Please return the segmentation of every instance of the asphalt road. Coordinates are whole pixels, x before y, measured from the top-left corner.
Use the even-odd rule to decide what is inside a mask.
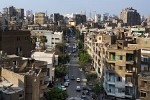
[[[67,89],[67,93],[69,97],[68,98],[76,97],[80,98],[82,94],[83,89],[82,91],[83,84],[84,85],[86,85],[86,82],[82,81],[85,79],[85,76],[82,70],[81,71],[79,67],[78,66],[80,65],[77,64],[78,60],[78,58],[76,55],[75,57],[73,56],[78,54],[78,52],[74,52],[76,53],[71,53],[70,58],[70,62],[68,66],[68,70],[70,70],[68,72],[69,78],[71,78],[72,74],[73,76],[74,74],[75,80],[72,80],[70,79],[70,83],[69,87]],[[75,43],[75,38],[70,37],[69,40],[70,44],[69,42],[69,49],[70,50],[73,50],[71,49],[70,48],[73,48],[73,44]],[[76,86],[80,86],[81,87],[81,91],[79,92],[76,91]],[[77,82],[76,83],[76,78],[80,78],[81,80],[81,82]],[[88,99],[86,100],[91,100],[91,98],[87,96]],[[76,99],[79,100],[81,99]],[[70,52],[72,51],[70,51],[68,51]]]

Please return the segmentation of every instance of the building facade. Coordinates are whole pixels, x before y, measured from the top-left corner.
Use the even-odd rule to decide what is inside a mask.
[[[0,68],[0,91],[1,89],[0,98],[2,100],[43,100],[44,98],[44,93],[46,90],[48,85],[48,81],[44,80],[47,75],[47,66],[46,62],[42,61],[39,61],[32,59],[21,57],[14,55],[6,55],[4,52],[4,55],[1,51]]]
[[[30,31],[3,31],[5,32],[0,32],[0,39],[1,37],[0,42],[0,50],[2,50],[8,53],[9,54],[15,54],[20,56],[29,57],[30,57],[32,48],[31,39],[31,35]]]
[[[45,24],[45,19],[46,21],[45,17],[45,13],[41,12],[37,12],[39,13],[35,13],[34,20],[34,24]]]
[[[140,14],[136,11],[138,10],[136,10],[131,7],[127,8],[126,8],[121,11],[120,15],[120,19],[122,19],[124,24],[128,26],[139,25],[141,24],[141,19]]]

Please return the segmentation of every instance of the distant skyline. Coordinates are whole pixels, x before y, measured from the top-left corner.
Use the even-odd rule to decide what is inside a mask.
[[[142,16],[143,14],[146,18],[148,14],[149,15],[150,15],[149,4],[150,4],[150,0],[0,0],[0,12],[5,7],[13,6],[17,8],[23,8],[26,10],[24,11],[31,10],[34,12],[32,13],[39,12],[46,12],[46,10],[48,14],[56,13],[65,14],[77,13],[86,12],[86,15],[89,16],[90,11],[95,13],[95,12],[99,14],[108,13],[112,15],[112,14],[119,15],[122,10],[123,9],[127,7],[132,7],[137,10],[140,14]]]

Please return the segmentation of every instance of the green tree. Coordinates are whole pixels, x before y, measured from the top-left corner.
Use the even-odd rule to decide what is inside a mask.
[[[99,94],[103,93],[104,89],[103,91],[103,83],[101,79],[99,80],[97,80],[94,85],[92,89],[93,91],[96,95],[101,95]]]
[[[89,72],[85,74],[86,76],[87,81],[95,81],[97,77],[98,77],[96,72]]]
[[[59,64],[65,64],[69,62],[70,60],[70,58],[68,54],[61,54],[63,55],[59,55],[58,60]]]
[[[55,48],[56,54],[61,55],[66,54],[66,48],[64,39],[62,43],[60,43],[56,44]]]
[[[91,64],[91,58],[89,54],[88,54],[86,50],[82,49],[81,51],[80,49],[79,56],[79,61],[78,62],[81,67],[87,66],[87,65]]]
[[[56,78],[61,78],[65,76],[67,74],[68,70],[66,67],[67,66],[62,65],[60,66],[56,66],[55,69],[55,74]]]
[[[47,93],[45,94],[47,94],[46,97],[47,100],[66,100],[66,99],[68,96],[66,91],[63,91],[56,88],[56,89],[51,90]]]

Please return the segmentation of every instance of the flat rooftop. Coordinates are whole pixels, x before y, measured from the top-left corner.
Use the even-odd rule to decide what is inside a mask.
[[[12,94],[23,90],[23,89],[17,86],[12,84],[12,83],[5,80],[3,81],[1,81],[0,84],[0,91],[1,91],[6,94]]]

